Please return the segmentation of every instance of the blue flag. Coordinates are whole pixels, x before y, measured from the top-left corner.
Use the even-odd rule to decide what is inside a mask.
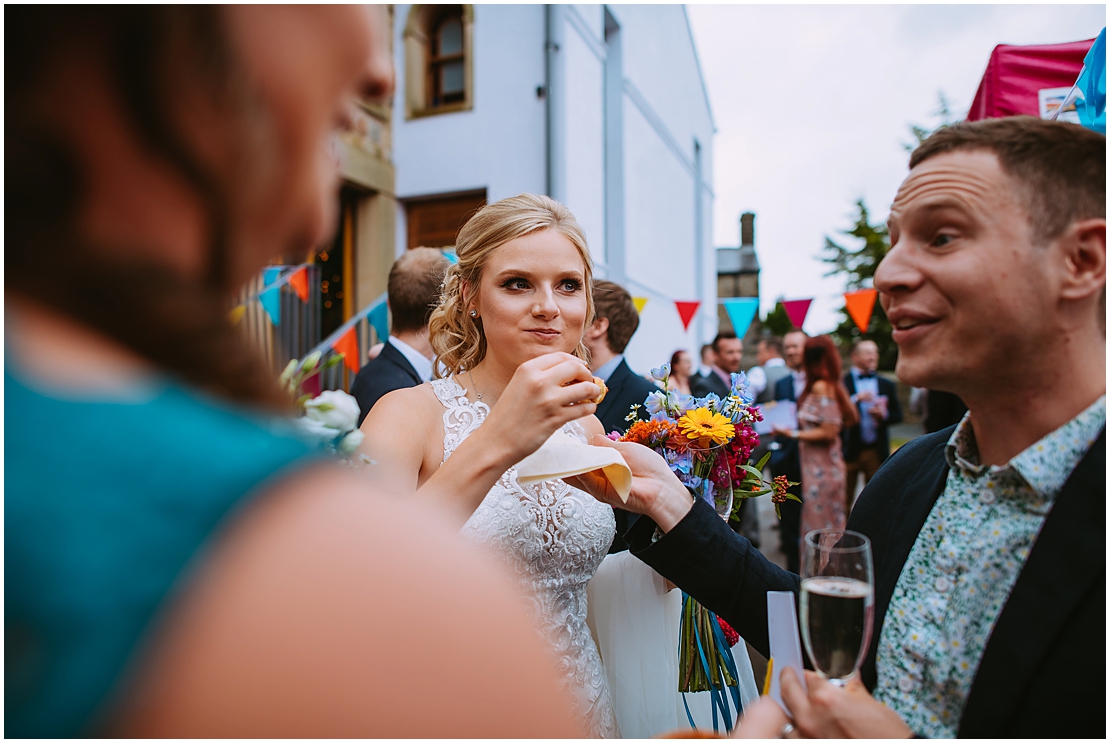
[[[722,300],[737,337],[743,338],[754,318],[759,306],[759,298],[730,298]]]
[[[379,341],[384,342],[389,336],[388,308],[387,303],[383,302],[368,313],[368,320],[377,333]]]
[[[279,278],[284,268],[279,266],[277,267],[268,267],[263,270],[263,287],[269,286]]]
[[[270,318],[272,323],[276,326],[280,324],[280,287],[275,287],[260,294],[258,298],[263,307]]]
[[[1075,85],[1084,95],[1078,100],[1076,105],[1081,125],[1105,135],[1106,131],[1106,33],[1105,26],[1095,41],[1084,60],[1084,67]]]

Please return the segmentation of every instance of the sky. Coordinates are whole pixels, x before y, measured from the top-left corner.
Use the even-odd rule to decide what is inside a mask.
[[[857,243],[837,232],[852,227],[855,201],[862,196],[874,221],[885,221],[894,194],[906,174],[908,153],[902,145],[914,141],[908,125],[938,126],[938,92],[944,93],[954,118],[964,118],[996,44],[1048,44],[1094,38],[1106,24],[1106,5],[687,5],[717,132],[714,141],[714,245],[738,246],[740,213],[755,212],[755,244],[761,267],[761,313],[771,310],[778,299],[815,298],[804,327],[810,333],[828,332],[838,324],[845,286],[842,277],[822,278],[828,267],[818,260],[827,235],[847,246]]]

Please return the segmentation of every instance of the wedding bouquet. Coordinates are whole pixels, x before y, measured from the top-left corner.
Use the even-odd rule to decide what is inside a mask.
[[[651,419],[638,421],[639,405],[633,406],[627,420],[636,421],[619,440],[640,443],[660,453],[681,481],[694,493],[711,504],[722,518],[736,517],[743,500],[770,494],[778,514],[780,505],[788,499],[800,500],[785,490],[791,483],[781,476],[765,487],[762,471],[770,456],[769,452],[754,466],[749,463],[750,454],[760,442],[753,425],[762,419],[743,373],[731,374],[731,392],[723,399],[714,393],[701,398],[666,389],[670,371],[668,364],[651,371],[651,376],[662,384],[663,390],[650,393],[643,404]],[[680,632],[679,692],[711,691],[714,731],[718,729],[718,711],[723,718],[726,729],[731,730],[741,711],[737,670],[729,648],[740,639],[732,628],[684,592]],[[729,709],[728,696],[733,700],[733,710]]]
[[[334,355],[321,365],[321,352],[316,352],[307,357],[303,362],[293,358],[287,365],[280,378],[281,383],[295,400],[295,405],[303,415],[295,419],[300,431],[332,452],[342,456],[348,456],[354,453],[362,442],[364,435],[358,428],[359,406],[354,397],[340,390],[325,390],[314,397],[303,393],[304,382],[313,376],[342,362],[344,357],[342,353]]]

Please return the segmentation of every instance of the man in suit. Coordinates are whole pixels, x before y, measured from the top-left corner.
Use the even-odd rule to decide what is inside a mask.
[[[907,727],[866,730],[867,737],[904,737],[910,732],[929,737],[1105,737],[1105,421],[1106,349],[1105,137],[1075,125],[1022,117],[959,123],[939,130],[915,150],[888,219],[892,248],[878,267],[874,279],[900,351],[896,372],[906,384],[954,392],[970,409],[959,424],[904,445],[883,465],[861,495],[847,527],[870,536],[874,560],[874,626],[861,671],[862,681],[876,696],[835,688],[812,676],[808,701],[794,679],[784,674],[784,690],[793,701],[794,725],[806,736],[845,734],[844,722],[859,722],[887,707],[902,716]],[[759,651],[767,654],[766,591],[799,589],[799,577],[777,568],[726,527],[706,504],[691,497],[655,454],[632,445],[616,445],[639,473],[628,507],[645,514],[627,535],[632,552],[728,621]]]
[[[756,402],[765,402],[773,400],[775,386],[779,380],[790,374],[790,370],[787,366],[783,357],[783,344],[782,339],[776,336],[768,336],[759,341],[757,349],[757,366],[753,367],[747,371],[750,392],[755,395]]]
[[[843,379],[852,401],[859,411],[860,423],[843,431],[843,455],[846,463],[847,485],[847,512],[851,510],[853,496],[858,476],[863,475],[865,484],[870,481],[879,467],[889,456],[889,426],[902,422],[902,413],[894,383],[877,375],[879,352],[876,342],[862,339],[854,343],[850,355],[851,367]]]
[[[796,403],[805,388],[806,380],[803,368],[804,347],[808,336],[802,330],[792,330],[783,337],[784,363],[788,371],[775,382],[771,399],[778,401],[788,401]],[[788,570],[797,574],[800,567],[800,528],[802,503],[789,500],[780,505],[781,516],[779,520],[780,545],[786,560]],[[790,487],[789,492],[801,499],[801,469],[797,440],[780,435],[773,438],[778,449],[774,449],[769,463],[774,476],[785,475],[788,480],[797,484]]]
[[[709,373],[704,376],[692,377],[690,381],[692,395],[702,397],[714,393],[723,398],[730,394],[732,385],[731,374],[739,372],[743,353],[742,341],[732,331],[722,331],[716,335],[711,345],[713,360]]]
[[[634,405],[639,405],[638,416],[647,419],[644,403],[650,393],[658,389],[655,385],[631,370],[624,358],[623,353],[639,325],[639,316],[631,297],[623,287],[611,281],[597,280],[592,287],[595,307],[595,319],[584,335],[584,342],[590,352],[592,373],[605,381],[608,391],[595,413],[607,433],[615,431],[624,434],[631,424],[627,418]],[[619,508],[614,508],[617,524],[617,534],[609,551],[613,553],[628,549],[622,537],[637,516]]]
[[[359,426],[379,399],[391,391],[418,385],[431,379],[434,355],[428,339],[428,320],[438,301],[440,287],[449,262],[440,250],[421,247],[406,251],[392,266],[388,279],[387,289],[392,325],[390,336],[376,356],[361,368],[351,386],[351,393],[356,399],[360,407]]]

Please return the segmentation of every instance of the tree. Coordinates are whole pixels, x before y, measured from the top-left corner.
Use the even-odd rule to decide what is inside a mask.
[[[874,274],[880,262],[890,249],[889,235],[885,224],[871,224],[868,208],[862,198],[855,203],[858,213],[853,227],[840,233],[854,238],[858,241],[856,245],[847,247],[827,237],[822,261],[834,266],[825,276],[843,274],[846,278],[846,286],[850,290],[872,287]],[[873,340],[879,347],[879,369],[893,371],[897,359],[897,347],[891,339],[892,327],[884,312],[880,310],[873,312],[867,332],[862,333],[848,315],[845,307],[841,311],[845,317],[831,335],[845,348],[860,339]]]
[[[781,337],[795,328],[781,303],[776,303],[774,309],[768,313],[762,321],[762,326],[765,331],[769,331],[772,334]]]

